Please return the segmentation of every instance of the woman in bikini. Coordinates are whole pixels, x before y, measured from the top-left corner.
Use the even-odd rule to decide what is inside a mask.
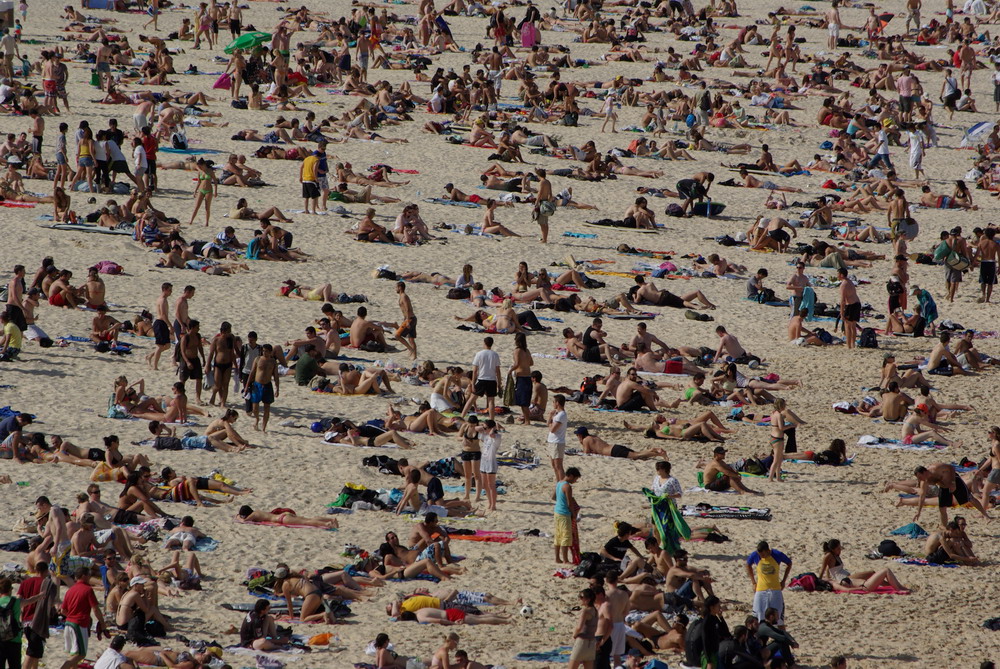
[[[284,598],[288,608],[288,615],[295,619],[294,597],[301,597],[302,601],[298,618],[299,622],[326,622],[331,624],[335,622],[331,612],[324,607],[322,588],[300,574],[292,574],[288,566],[284,564],[279,564],[274,572],[275,580],[273,590],[274,594]]]
[[[895,356],[891,353],[887,353],[884,358],[881,373],[881,378],[879,384],[879,388],[888,388],[891,382],[896,382],[899,388],[929,388],[930,384],[919,369],[913,369],[905,370],[904,374],[900,376]]]
[[[205,207],[205,226],[209,226],[211,210],[211,204],[213,197],[218,197],[218,183],[211,166],[209,162],[203,159],[199,159],[196,163],[198,167],[197,182],[196,189],[194,195],[195,205],[188,225],[193,225],[195,219],[203,203]]]
[[[669,419],[661,415],[657,415],[651,424],[646,427],[623,421],[623,425],[626,429],[643,433],[647,438],[660,439],[689,440],[703,440],[721,442],[725,440],[723,434],[735,431],[725,427],[715,414],[711,411],[707,411],[689,421],[680,422],[673,418]]]
[[[834,586],[835,590],[844,592],[862,590],[873,591],[880,587],[889,586],[900,592],[909,592],[909,589],[902,585],[890,569],[885,569],[878,571],[869,570],[851,573],[845,568],[841,558],[842,544],[838,539],[830,539],[822,544],[823,560],[819,574],[819,578],[829,580]]]
[[[148,516],[155,517],[167,517],[168,515],[151,500],[150,495],[152,487],[150,483],[151,475],[149,468],[144,467],[129,473],[117,502],[117,510],[112,520],[116,524],[137,524],[146,520],[138,513],[141,511]]]
[[[451,432],[457,430],[456,423],[462,422],[456,418],[446,418],[438,411],[432,408],[429,403],[423,402],[418,407],[416,413],[408,416],[404,416],[390,404],[386,424],[386,429],[425,433],[435,437],[443,432]]]
[[[780,481],[781,471],[785,453],[785,441],[786,433],[791,432],[804,423],[794,412],[787,408],[784,398],[775,398],[774,403],[774,409],[770,418],[770,437],[769,444],[772,451],[773,458],[769,472],[769,480]]]
[[[211,439],[218,439],[237,447],[248,448],[251,444],[239,434],[232,425],[239,419],[239,412],[233,409],[227,409],[224,415],[213,420],[206,429],[205,435]]]
[[[470,501],[471,484],[474,477],[476,482],[477,496],[475,502],[479,502],[483,491],[482,476],[480,472],[480,463],[482,455],[479,440],[481,429],[477,415],[471,415],[466,422],[459,427],[458,436],[462,443],[461,459],[464,479],[465,492],[464,501]]]
[[[278,513],[255,511],[248,505],[244,505],[238,510],[237,522],[291,526],[302,526],[326,529],[334,529],[338,527],[337,519],[301,517],[290,511],[285,511]]]
[[[233,335],[231,324],[225,320],[220,327],[220,332],[213,337],[207,359],[207,371],[214,371],[214,382],[209,404],[214,406],[218,395],[219,407],[226,407],[232,376],[233,366],[237,357],[237,338]]]
[[[160,404],[153,398],[145,396],[144,378],[131,384],[127,383],[127,376],[121,375],[114,381],[114,404],[122,411],[131,415],[147,412],[160,410]]]

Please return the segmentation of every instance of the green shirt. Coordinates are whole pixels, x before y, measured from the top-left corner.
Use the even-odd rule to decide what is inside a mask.
[[[0,599],[0,608],[5,608],[12,598],[14,600],[13,609],[13,618],[17,623],[20,629],[17,635],[9,641],[19,644],[23,643],[22,642],[23,625],[21,621],[21,602],[18,598],[10,596],[2,596]]]
[[[311,380],[315,377],[320,369],[320,365],[311,355],[303,354],[295,364],[294,375],[297,385],[303,386],[308,385]]]

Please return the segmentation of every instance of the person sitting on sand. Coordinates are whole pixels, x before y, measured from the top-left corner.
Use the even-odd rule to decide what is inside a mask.
[[[278,509],[273,512],[256,511],[248,505],[243,505],[238,512],[236,522],[272,525],[313,527],[327,529],[334,529],[339,526],[338,521],[332,518],[312,518],[295,515],[294,511]]]
[[[901,437],[904,444],[917,444],[929,441],[950,446],[961,446],[962,442],[950,440],[943,436],[942,433],[950,431],[950,428],[930,422],[927,416],[928,408],[926,404],[917,404],[911,407],[911,413],[904,420],[901,430]]]
[[[977,566],[982,563],[973,552],[972,545],[965,531],[967,522],[962,516],[956,516],[954,520],[950,521],[937,532],[930,534],[925,542],[924,551],[928,563],[937,565],[948,564],[959,564],[971,566]]]
[[[821,568],[818,574],[818,578],[830,581],[838,591],[875,591],[878,587],[889,586],[896,591],[903,593],[910,592],[898,580],[890,569],[883,569],[878,571],[868,570],[852,573],[846,569],[840,556],[843,549],[842,543],[837,539],[831,539],[822,543],[823,557]],[[837,585],[842,586],[843,590],[837,589]]]
[[[713,449],[713,457],[706,465],[703,471],[704,487],[708,490],[720,492],[732,489],[739,494],[763,495],[763,493],[751,490],[743,484],[739,472],[724,461],[727,450],[722,446],[718,446]]]
[[[625,446],[616,444],[611,445],[599,437],[590,434],[588,428],[584,426],[578,426],[574,432],[583,448],[584,454],[592,454],[634,460],[646,460],[659,457],[668,457],[665,450],[658,448],[648,449],[640,451],[635,451]]]

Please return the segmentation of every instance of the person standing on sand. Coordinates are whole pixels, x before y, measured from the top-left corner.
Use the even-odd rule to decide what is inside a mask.
[[[270,414],[270,406],[280,394],[280,379],[274,358],[273,347],[269,343],[261,346],[261,355],[255,359],[243,389],[244,394],[252,405],[252,414],[255,420],[254,429],[266,432]],[[260,419],[260,404],[264,405],[262,426]]]
[[[179,338],[178,347],[178,380],[184,383],[189,380],[195,380],[196,400],[199,405],[204,405],[201,395],[204,375],[204,366],[205,356],[199,329],[200,325],[197,320],[191,320],[184,334]]]
[[[554,498],[554,519],[555,523],[554,540],[555,560],[557,564],[571,564],[570,548],[573,544],[572,517],[579,512],[579,507],[574,496],[572,486],[582,477],[579,468],[571,467],[565,472],[565,478],[556,483]]]
[[[466,415],[475,408],[478,398],[485,396],[490,420],[495,418],[495,403],[498,392],[498,383],[500,376],[500,357],[492,348],[495,339],[488,336],[483,339],[484,348],[475,355],[472,362],[473,369],[472,386],[472,391],[462,410],[462,414]]]
[[[319,190],[316,172],[319,160],[318,151],[314,151],[305,157],[302,163],[300,171],[300,180],[302,187],[302,195],[304,202],[304,214],[317,214],[318,210]],[[313,209],[310,212],[310,203]]]
[[[557,482],[566,477],[563,471],[563,464],[565,449],[566,432],[568,425],[568,419],[565,409],[565,398],[562,394],[553,395],[553,408],[548,419],[549,432],[547,437],[547,441],[551,465]]]
[[[146,356],[147,363],[153,370],[157,370],[161,354],[168,348],[173,338],[169,322],[169,310],[168,299],[172,293],[172,283],[166,282],[161,285],[161,293],[154,308],[154,320],[152,326],[156,348]]]
[[[840,282],[839,292],[840,296],[840,317],[843,323],[845,336],[848,349],[855,348],[857,333],[857,325],[861,317],[861,303],[854,283],[848,277],[848,271],[845,267],[838,270]]]
[[[780,551],[770,549],[767,541],[760,541],[757,546],[757,550],[750,554],[746,560],[746,570],[755,591],[752,607],[755,615],[760,620],[764,619],[764,613],[771,608],[775,609],[778,613],[777,625],[784,626],[784,610],[783,593],[792,565],[792,559]],[[779,578],[779,564],[785,564],[784,573]]]
[[[993,289],[997,282],[997,261],[1000,248],[994,239],[997,229],[987,226],[976,247],[976,254],[980,265],[979,280],[981,287],[981,296],[977,301],[981,303],[990,303]]]
[[[412,360],[417,360],[417,346],[415,341],[417,321],[410,298],[406,293],[406,284],[402,281],[398,281],[396,287],[396,291],[399,297],[398,300],[399,307],[402,313],[403,321],[397,329],[395,333],[395,337],[409,352]]]
[[[547,173],[545,169],[539,168],[534,171],[539,180],[538,189],[535,200],[535,206],[533,211],[533,215],[541,231],[541,236],[540,240],[543,244],[547,243],[549,227],[548,221],[551,215],[555,213],[556,205],[552,195],[552,189],[551,184],[547,178]]]
[[[188,285],[184,289],[180,297],[175,301],[174,310],[174,314],[173,329],[175,337],[179,339],[182,334],[187,331],[188,325],[190,320],[188,308],[189,306],[188,302],[194,295],[195,291],[195,287]]]
[[[25,269],[24,265],[16,265],[13,269],[14,276],[10,279],[7,289],[6,312],[11,322],[15,324],[22,332],[27,329],[27,325],[24,313],[24,306],[23,302]]]
[[[525,425],[531,424],[530,410],[532,391],[531,369],[533,365],[533,359],[526,342],[526,335],[522,332],[518,332],[514,337],[515,347],[512,358],[512,364],[507,374],[514,376],[514,405],[520,407],[522,416],[519,422]]]

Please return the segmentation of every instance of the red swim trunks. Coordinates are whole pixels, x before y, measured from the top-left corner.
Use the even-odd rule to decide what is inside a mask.
[[[62,307],[66,306],[65,298],[61,292],[55,293],[48,298],[48,301],[51,306]]]

